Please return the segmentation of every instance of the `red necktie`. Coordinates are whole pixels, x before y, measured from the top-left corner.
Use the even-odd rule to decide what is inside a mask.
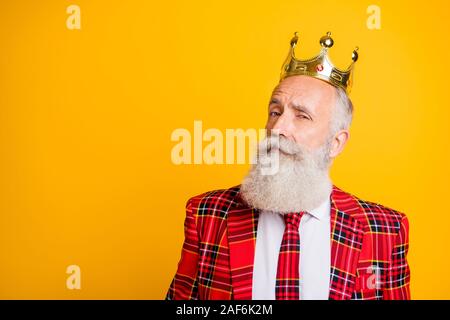
[[[300,295],[299,284],[300,277],[299,273],[300,251],[300,240],[299,227],[302,216],[306,212],[295,212],[284,214],[285,228],[279,254],[278,261],[275,292],[276,294],[276,300],[299,300]]]

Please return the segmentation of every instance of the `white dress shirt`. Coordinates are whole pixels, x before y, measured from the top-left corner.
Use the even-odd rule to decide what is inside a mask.
[[[327,300],[329,295],[331,249],[330,240],[330,215],[331,205],[329,197],[323,203],[313,210],[303,215],[299,226],[300,238],[300,264],[299,268],[300,276],[300,300]],[[279,214],[261,211],[257,228],[257,232],[253,278],[252,299],[259,300],[275,300],[275,287],[279,252],[283,236],[285,225],[283,217]]]

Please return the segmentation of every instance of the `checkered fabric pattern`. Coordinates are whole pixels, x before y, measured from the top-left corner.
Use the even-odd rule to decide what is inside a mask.
[[[275,290],[276,300],[299,300],[300,294],[300,276],[299,272],[300,254],[300,236],[299,229],[301,218],[305,212],[291,212],[283,215],[285,223],[285,228],[280,248],[278,260],[276,282]]]
[[[186,204],[185,237],[177,270],[166,295],[166,299],[205,299],[252,299],[252,288],[253,268],[259,210],[248,207],[240,196],[240,185],[229,189],[211,191],[191,198]],[[362,200],[333,186],[331,197],[330,226],[331,253],[329,299],[337,300],[352,299],[374,300],[379,299],[410,299],[410,270],[407,259],[409,245],[408,220],[405,214],[373,202]]]

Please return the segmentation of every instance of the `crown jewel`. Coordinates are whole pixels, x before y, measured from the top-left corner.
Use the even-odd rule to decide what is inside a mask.
[[[290,50],[287,58],[283,65],[280,77],[280,81],[287,77],[295,75],[305,75],[317,78],[327,82],[337,87],[344,89],[348,94],[351,90],[353,79],[354,64],[358,59],[358,47],[355,48],[352,54],[352,62],[346,70],[341,70],[335,67],[328,56],[328,49],[332,47],[334,43],[330,32],[320,38],[320,44],[322,48],[319,54],[312,58],[305,60],[296,59],[294,50],[298,41],[298,33],[296,32],[290,42]]]

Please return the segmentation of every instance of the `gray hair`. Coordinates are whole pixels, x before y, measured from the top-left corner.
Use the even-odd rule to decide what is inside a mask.
[[[349,129],[352,121],[353,111],[353,105],[350,99],[345,90],[339,87],[336,87],[336,104],[334,108],[333,108],[330,126],[330,133],[333,137],[339,130]]]

